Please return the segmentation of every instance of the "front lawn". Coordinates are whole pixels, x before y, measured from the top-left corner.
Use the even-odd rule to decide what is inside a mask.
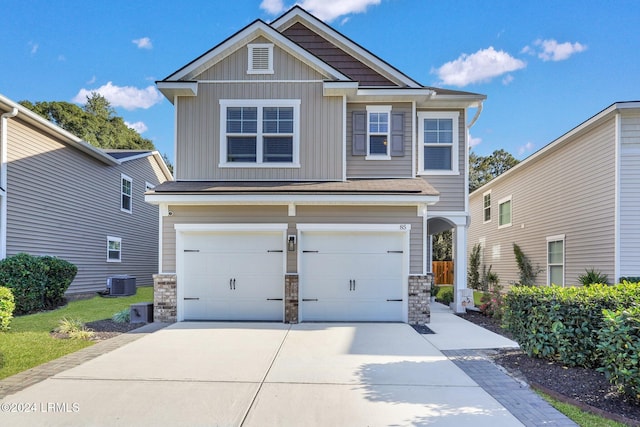
[[[95,344],[91,341],[71,339],[59,339],[51,336],[50,332],[56,328],[62,318],[78,319],[84,323],[99,320],[110,318],[117,312],[126,308],[132,303],[153,301],[153,287],[139,287],[135,296],[126,297],[108,298],[97,296],[90,299],[74,301],[61,308],[55,310],[17,317],[11,320],[11,329],[7,332],[0,332],[0,380],[7,377]]]

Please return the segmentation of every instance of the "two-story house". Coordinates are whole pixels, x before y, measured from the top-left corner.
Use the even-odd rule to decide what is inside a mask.
[[[105,290],[109,276],[124,275],[135,277],[137,285],[151,285],[157,268],[158,228],[158,208],[144,202],[144,193],[172,177],[160,154],[156,151],[100,150],[8,98],[0,95],[0,259],[23,252],[35,255],[52,255],[66,260],[78,266],[78,272],[66,294],[88,293]]]
[[[467,166],[467,129],[477,117],[467,118],[467,108],[480,107],[485,95],[425,87],[297,6],[269,24],[258,19],[156,84],[175,107],[175,182],[162,184],[146,195],[146,201],[160,206],[160,274],[156,275],[155,320],[187,320],[198,319],[300,321],[395,321],[422,323],[429,319],[430,235],[453,227],[455,235],[456,288],[466,288]]]

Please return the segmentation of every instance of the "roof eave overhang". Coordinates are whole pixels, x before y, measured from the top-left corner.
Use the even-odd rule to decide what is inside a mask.
[[[155,81],[159,91],[173,104],[175,97],[180,96],[189,96],[187,97],[197,96],[198,88],[198,81]]]
[[[371,205],[404,206],[434,205],[441,199],[438,195],[405,195],[383,194],[300,194],[227,194],[165,194],[151,193],[145,195],[145,201],[154,205],[166,204],[171,205],[293,205]]]

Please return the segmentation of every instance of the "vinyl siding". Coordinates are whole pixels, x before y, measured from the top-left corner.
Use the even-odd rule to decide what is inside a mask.
[[[437,204],[430,208],[431,211],[448,212],[456,212],[465,211],[465,200],[466,196],[465,189],[465,177],[468,169],[467,164],[467,156],[465,140],[466,136],[465,115],[465,110],[459,110],[458,133],[459,140],[458,151],[459,175],[421,175],[424,178],[440,192],[440,200]],[[417,170],[421,170],[421,165],[418,164],[420,155],[416,155],[416,164]],[[422,147],[417,147],[418,151]]]
[[[640,276],[640,115],[634,115],[623,115],[621,119],[620,175],[620,242],[619,246],[620,254],[620,276]]]
[[[341,97],[323,97],[322,76],[276,46],[274,50],[274,75],[246,75],[247,55],[246,48],[240,49],[197,77],[201,80],[227,80],[223,83],[199,83],[198,97],[181,97],[176,104],[177,114],[177,147],[176,170],[178,180],[329,180],[342,180],[343,149],[342,144],[343,109]],[[300,168],[220,168],[220,103],[221,99],[300,99]],[[238,79],[239,83],[227,82]]]
[[[405,131],[404,144],[404,156],[393,156],[388,160],[366,160],[364,156],[352,156],[353,134],[353,126],[352,113],[355,111],[366,111],[367,104],[347,104],[347,139],[346,143],[347,173],[347,178],[409,178],[413,176],[411,168],[412,164],[412,151],[411,147],[412,141],[412,105],[409,103],[387,103],[383,105],[392,105],[391,113],[404,112],[404,127]]]
[[[342,223],[357,224],[411,224],[410,245],[410,272],[414,274],[422,274],[423,258],[422,250],[423,246],[423,219],[417,216],[417,207],[365,207],[343,206],[297,206],[295,218],[287,216],[287,206],[262,206],[258,208],[254,206],[170,206],[169,210],[174,214],[163,218],[163,272],[174,272],[176,256],[175,249],[175,224],[197,223],[201,224],[214,223],[224,224],[241,223],[257,224],[272,223],[288,223],[288,234],[297,234],[296,224],[312,223],[317,224],[338,224]],[[297,268],[296,252],[290,252],[287,258],[287,272],[296,272]]]
[[[486,266],[499,275],[502,284],[508,285],[519,280],[519,274],[511,244],[517,243],[535,267],[539,266],[542,270],[537,277],[537,285],[547,284],[547,237],[565,234],[565,285],[577,284],[577,277],[588,268],[594,268],[606,274],[613,280],[614,270],[615,176],[615,128],[614,121],[611,117],[584,134],[567,140],[531,162],[523,165],[492,185],[485,186],[472,194],[470,198],[471,223],[468,238],[468,251],[481,240],[486,242],[483,253]],[[512,226],[498,229],[498,202],[508,196],[512,196]],[[491,222],[483,224],[482,206],[483,194],[491,189]]]
[[[152,285],[152,274],[157,273],[158,223],[158,207],[144,203],[145,182],[156,185],[165,179],[156,162],[150,157],[125,162],[122,166],[108,166],[21,122],[18,118],[9,120],[7,223],[7,256],[22,252],[38,255],[53,255],[64,259],[78,266],[78,273],[68,293],[97,291],[106,288],[106,277],[116,274],[127,274],[135,276],[139,285]],[[132,214],[120,211],[120,186],[121,172],[133,179]],[[107,236],[122,237],[122,263],[106,263]]]

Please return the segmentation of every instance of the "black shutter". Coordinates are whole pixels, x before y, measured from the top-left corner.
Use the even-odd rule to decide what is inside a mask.
[[[352,148],[352,155],[357,156],[366,156],[366,134],[367,136],[366,128],[366,111],[354,111],[352,114],[352,131],[353,135]]]
[[[391,113],[391,139],[390,156],[405,156],[404,147],[404,113],[401,112],[397,113]]]

